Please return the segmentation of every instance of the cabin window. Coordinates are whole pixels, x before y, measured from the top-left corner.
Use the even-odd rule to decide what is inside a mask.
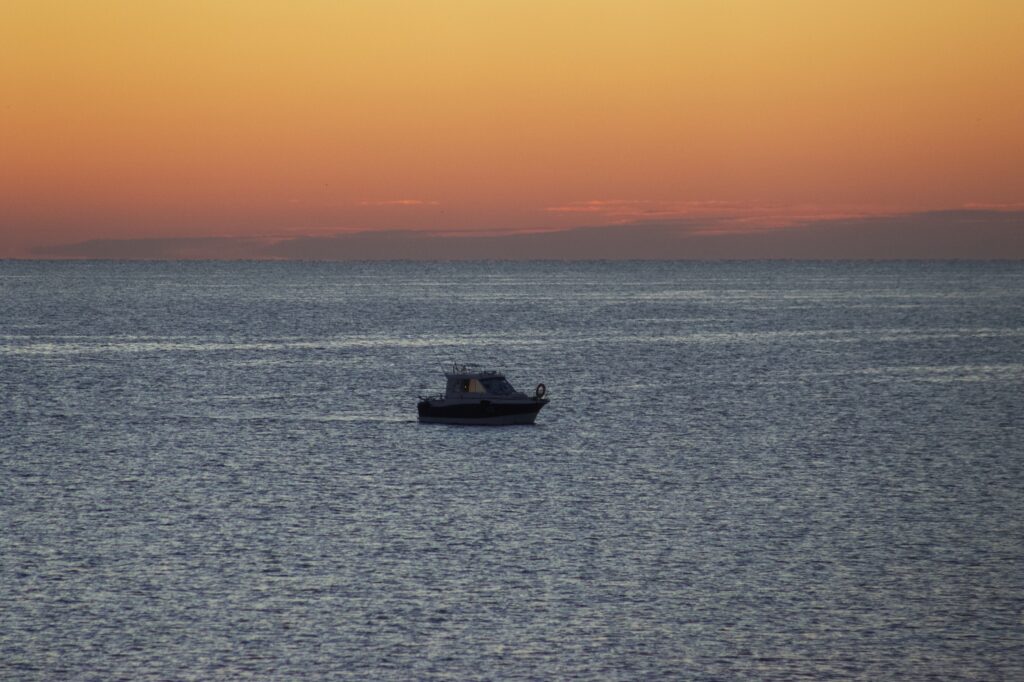
[[[496,377],[494,378],[487,378],[482,381],[484,389],[489,393],[495,395],[509,395],[515,392],[514,389],[507,380],[503,378]]]
[[[458,387],[458,391],[462,393],[483,393],[487,392],[485,388],[477,378],[469,378],[460,380],[457,385]]]

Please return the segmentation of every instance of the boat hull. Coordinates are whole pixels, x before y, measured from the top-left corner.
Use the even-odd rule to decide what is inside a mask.
[[[533,424],[539,411],[549,401],[541,399],[534,399],[526,401],[505,402],[491,401],[464,401],[452,402],[423,400],[418,405],[418,418],[421,423],[432,423],[466,425],[506,425]]]

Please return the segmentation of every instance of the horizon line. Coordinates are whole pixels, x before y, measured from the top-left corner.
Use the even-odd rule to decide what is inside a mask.
[[[564,260],[568,261],[633,260],[1024,260],[1024,210],[985,209],[956,209],[880,215],[831,217],[807,220],[780,227],[742,227],[729,216],[641,221],[541,230],[460,233],[446,230],[390,229],[273,236],[179,236],[100,238],[69,243],[34,246],[24,255],[13,255],[10,260],[79,260],[342,261]]]

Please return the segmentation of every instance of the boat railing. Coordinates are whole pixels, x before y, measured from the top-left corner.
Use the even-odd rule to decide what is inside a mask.
[[[452,363],[450,368],[442,367],[445,376],[473,374],[488,375],[505,376],[505,373],[499,369],[484,369],[483,365],[472,363]]]

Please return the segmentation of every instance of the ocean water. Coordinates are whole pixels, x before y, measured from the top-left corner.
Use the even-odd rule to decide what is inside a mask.
[[[943,262],[829,263],[149,263],[0,261],[0,667],[3,680],[432,679],[1024,679],[1024,264]],[[517,388],[545,382],[552,400],[532,427],[452,427],[415,422],[416,397],[442,389],[439,362],[473,361],[503,368]]]

